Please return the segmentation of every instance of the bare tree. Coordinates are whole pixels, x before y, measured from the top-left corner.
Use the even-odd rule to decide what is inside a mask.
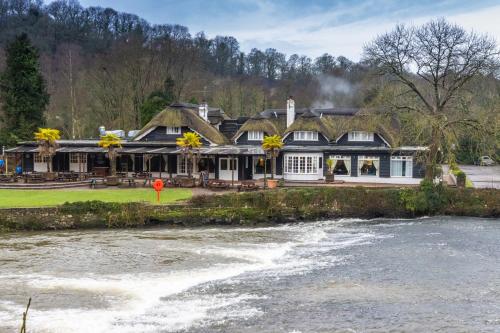
[[[452,132],[458,126],[476,126],[477,122],[468,115],[457,111],[455,107],[463,88],[474,76],[490,74],[499,64],[499,52],[495,41],[487,36],[471,32],[466,32],[462,27],[446,22],[443,18],[417,27],[409,27],[399,24],[393,31],[377,37],[374,41],[366,46],[364,50],[366,60],[370,61],[379,69],[381,74],[387,75],[396,82],[406,88],[402,94],[412,98],[413,103],[396,104],[396,109],[417,113],[421,117],[425,117],[430,129],[430,136],[428,142],[429,149],[426,155],[426,179],[432,179],[435,175],[436,166],[439,161],[439,153],[446,143],[446,135]]]

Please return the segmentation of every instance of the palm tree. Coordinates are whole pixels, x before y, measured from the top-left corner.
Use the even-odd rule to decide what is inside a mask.
[[[37,132],[34,133],[34,137],[38,144],[39,145],[38,150],[40,155],[47,160],[47,172],[50,173],[52,172],[52,160],[54,155],[56,154],[56,150],[58,146],[57,142],[60,138],[60,131],[56,129],[48,128],[39,128]]]
[[[183,155],[188,157],[188,161],[192,161],[192,166],[190,169],[188,166],[188,176],[191,177],[192,172],[195,168],[196,164],[196,159],[195,150],[201,148],[202,144],[200,136],[196,133],[192,132],[187,132],[181,137],[176,139],[176,145],[180,148]]]
[[[266,155],[268,154],[270,155],[272,159],[271,172],[271,179],[274,179],[274,175],[276,170],[276,159],[279,154],[280,149],[283,147],[283,144],[281,136],[277,135],[274,135],[270,136],[265,136],[263,140],[262,147],[265,152],[266,150]]]
[[[121,148],[122,141],[119,136],[113,133],[107,133],[103,136],[101,136],[100,140],[97,145],[108,150],[107,152],[110,163],[110,176],[116,176],[116,159],[117,155],[116,148]]]

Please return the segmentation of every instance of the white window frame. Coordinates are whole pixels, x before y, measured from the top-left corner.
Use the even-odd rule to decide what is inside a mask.
[[[181,127],[166,127],[166,134],[169,135],[177,135],[181,134]]]
[[[319,162],[320,156],[316,156],[296,154],[288,154],[285,156],[284,167],[284,171],[286,174],[299,175],[317,175],[319,169],[322,169],[322,166],[319,166]]]
[[[264,132],[262,131],[248,131],[248,141],[263,141],[264,136]]]
[[[71,165],[72,164],[80,164],[78,163],[86,164],[87,162],[87,154],[85,153],[70,153],[70,157],[69,157]]]
[[[357,170],[358,172],[358,176],[365,177],[380,177],[380,157],[378,156],[359,156],[358,159],[358,166]],[[362,161],[377,161],[378,163],[378,167],[376,171],[376,175],[362,175],[361,172],[361,168],[363,165]]]
[[[318,132],[316,131],[295,131],[294,133],[293,131],[294,137],[294,141],[318,141]]]
[[[43,156],[39,153],[34,153],[34,163],[47,163],[49,160],[49,156],[45,155],[42,157]]]
[[[348,141],[357,142],[373,142],[374,140],[374,134],[373,132],[359,131],[353,131],[348,133]]]
[[[187,165],[189,158],[188,160],[187,156],[178,155],[177,160],[177,174],[182,175],[187,175],[188,167],[188,165]]]
[[[390,176],[393,178],[413,178],[413,156],[391,156],[390,167]],[[399,175],[395,175],[393,174],[394,170],[393,166],[393,162],[399,162],[401,161],[406,161],[406,167],[405,172],[406,170],[406,174],[405,176]],[[408,167],[408,162],[411,162],[410,167]]]

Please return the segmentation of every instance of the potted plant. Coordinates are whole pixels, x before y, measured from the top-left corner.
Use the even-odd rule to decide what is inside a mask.
[[[459,170],[461,171],[456,172],[456,183],[457,187],[462,188],[464,188],[466,185],[466,175],[463,171]]]
[[[197,161],[196,157],[197,157],[196,151],[202,146],[201,138],[197,133],[191,132],[185,132],[182,137],[176,139],[176,144],[181,150],[183,156],[187,157],[188,161],[188,165],[187,169],[189,181],[183,183],[183,185],[189,187],[193,187],[196,185],[196,181],[192,174],[196,167]]]
[[[42,158],[46,159],[47,165],[47,171],[45,177],[48,180],[55,180],[55,175],[52,171],[52,160],[56,152],[58,146],[57,142],[60,138],[60,131],[56,129],[48,128],[39,128],[37,132],[34,133],[34,137],[38,144],[38,152]]]
[[[334,181],[334,172],[335,160],[331,158],[330,158],[326,160],[326,163],[328,168],[325,180],[326,180],[327,183],[333,183]]]
[[[97,145],[107,150],[107,154],[110,162],[110,172],[106,179],[106,184],[111,186],[115,186],[119,185],[119,181],[116,175],[116,161],[117,155],[116,148],[121,148],[121,140],[119,136],[113,133],[106,133],[105,135],[100,137],[101,138]]]
[[[276,167],[276,159],[279,154],[280,150],[283,146],[282,138],[278,135],[268,136],[264,137],[262,145],[263,150],[271,157],[271,179],[267,181],[267,186],[272,189],[277,187],[277,182],[274,178]]]

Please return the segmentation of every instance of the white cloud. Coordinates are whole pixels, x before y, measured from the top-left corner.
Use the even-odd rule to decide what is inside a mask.
[[[354,60],[359,60],[361,56],[363,45],[373,39],[378,35],[390,30],[398,23],[421,24],[437,17],[444,17],[448,20],[463,26],[467,29],[489,34],[500,42],[500,25],[497,20],[500,16],[500,6],[491,7],[466,13],[451,15],[440,14],[423,16],[408,16],[393,15],[389,18],[381,17],[376,15],[372,18],[347,24],[335,24],[341,17],[363,9],[363,5],[346,8],[338,8],[334,11],[319,14],[287,19],[273,12],[274,8],[264,4],[259,12],[240,23],[240,27],[231,25],[231,29],[222,29],[215,31],[206,30],[210,34],[229,34],[235,36],[240,42],[243,49],[247,51],[254,47],[264,48],[273,47],[288,54],[297,53],[316,57],[326,52],[336,55],[343,55]],[[274,19],[269,18],[274,15]]]

